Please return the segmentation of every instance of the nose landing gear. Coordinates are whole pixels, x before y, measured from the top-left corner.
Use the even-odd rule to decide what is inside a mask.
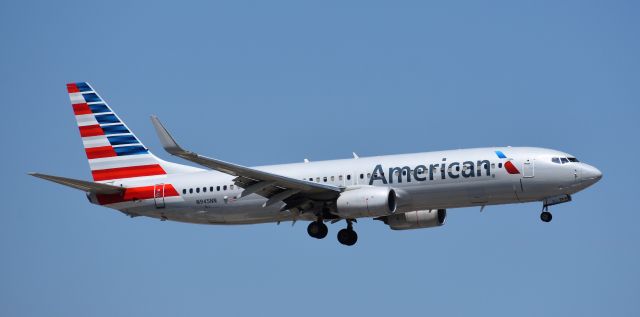
[[[548,197],[543,200],[543,205],[542,212],[540,216],[540,218],[543,222],[547,223],[551,221],[552,219],[552,214],[548,211],[548,207],[550,206],[568,202],[572,201],[572,199],[570,195],[566,194],[562,194],[560,195],[559,195]]]
[[[547,223],[551,221],[552,219],[552,215],[548,210],[548,206],[544,205],[546,206],[543,206],[543,210],[540,216],[540,218],[543,222]]]

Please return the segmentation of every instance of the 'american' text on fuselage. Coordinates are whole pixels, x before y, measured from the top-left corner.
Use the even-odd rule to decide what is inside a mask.
[[[479,160],[475,163],[472,161],[456,162],[446,163],[446,158],[442,158],[442,163],[437,163],[426,165],[416,165],[413,169],[409,166],[397,167],[390,167],[388,170],[389,179],[385,175],[384,170],[381,164],[376,165],[372,173],[372,177],[370,178],[369,185],[373,185],[374,181],[378,180],[385,184],[389,184],[394,183],[394,175],[396,175],[397,183],[402,183],[405,177],[407,182],[412,182],[412,179],[416,181],[422,181],[438,179],[443,179],[450,178],[455,179],[461,177],[465,178],[474,177],[479,177],[483,176],[482,170],[484,169],[485,173],[484,176],[490,176],[492,167],[490,160]]]

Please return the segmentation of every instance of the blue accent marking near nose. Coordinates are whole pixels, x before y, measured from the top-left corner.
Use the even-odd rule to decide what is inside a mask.
[[[503,152],[499,151],[495,151],[496,155],[500,158],[505,159],[503,158],[507,158],[505,154]]]

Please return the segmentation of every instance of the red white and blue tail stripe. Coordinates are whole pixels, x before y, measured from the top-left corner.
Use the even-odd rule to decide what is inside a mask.
[[[119,179],[167,175],[167,171],[163,163],[167,163],[152,155],[148,150],[90,85],[86,82],[68,83],[67,88],[84,147],[89,163],[93,179],[97,182],[107,182]]]

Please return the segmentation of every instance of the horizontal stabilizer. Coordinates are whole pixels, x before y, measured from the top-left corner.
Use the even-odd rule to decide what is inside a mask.
[[[124,192],[126,188],[111,185],[80,180],[56,176],[43,174],[39,173],[29,173],[29,175],[54,182],[63,185],[88,192],[99,194],[118,194]]]

